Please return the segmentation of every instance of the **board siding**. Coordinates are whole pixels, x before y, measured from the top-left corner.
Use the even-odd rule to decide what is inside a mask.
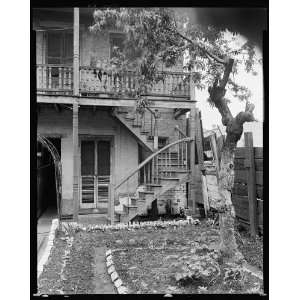
[[[242,221],[249,224],[249,210],[248,189],[247,185],[248,181],[248,168],[245,164],[247,152],[247,148],[241,147],[236,149],[235,154],[235,160],[234,164],[235,174],[235,181],[234,186],[232,190],[232,202],[235,208],[236,217]],[[257,208],[257,219],[259,230],[263,228],[263,167],[263,147],[254,147],[254,157],[256,186]]]

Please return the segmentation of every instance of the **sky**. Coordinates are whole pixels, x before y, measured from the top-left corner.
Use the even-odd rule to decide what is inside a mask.
[[[254,115],[257,120],[263,122],[263,72],[262,65],[257,64],[255,68],[257,75],[252,75],[252,73],[248,73],[242,68],[238,68],[238,73],[233,78],[235,82],[246,86],[251,91],[251,95],[249,101],[255,105]],[[196,89],[196,93],[197,107],[201,110],[202,116],[203,127],[206,129],[211,129],[213,125],[221,125],[221,116],[217,109],[210,106],[207,100],[209,96],[207,89],[203,90]],[[229,103],[229,107],[234,117],[236,115],[241,111],[244,111],[246,102],[236,99],[238,98],[233,97],[230,91],[226,91],[226,98],[232,101]],[[257,56],[261,57],[261,52],[259,48],[255,48]],[[245,40],[245,38],[241,36],[241,40]]]
[[[263,31],[268,28],[267,10],[263,8],[224,8],[212,8],[199,7],[197,8],[180,8],[180,12],[188,15],[191,23],[199,23],[205,25],[213,25],[222,30],[227,29],[234,31],[239,32],[240,42],[242,43],[249,40],[256,45],[256,54],[261,57],[262,41]],[[256,69],[258,74],[255,76],[250,73],[246,73],[243,69],[240,69],[237,75],[233,78],[235,82],[239,83],[248,87],[252,94],[252,95],[249,99],[255,106],[254,114],[256,119],[259,121],[263,121],[263,77],[262,66],[258,65]],[[202,91],[198,90],[196,93],[197,107],[201,108],[202,114],[203,127],[210,130],[214,124],[221,125],[221,116],[217,109],[210,106],[207,101],[208,95],[207,89]],[[233,101],[229,105],[229,106],[234,116],[239,112],[245,110],[245,102],[242,102],[235,98],[227,92],[225,97]]]

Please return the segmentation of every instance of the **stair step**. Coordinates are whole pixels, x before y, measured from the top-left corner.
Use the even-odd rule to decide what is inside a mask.
[[[115,211],[115,215],[126,215],[127,213],[123,211]]]
[[[158,184],[146,184],[146,186],[155,187],[162,187],[162,185]]]
[[[140,124],[132,124],[132,127],[137,128],[141,128],[143,126]]]
[[[166,168],[162,168],[158,171],[161,172],[172,172],[176,173],[174,172],[179,173],[188,173],[189,171],[190,170],[178,169],[172,169]]]
[[[173,166],[178,167],[176,166],[180,167],[184,167],[186,165],[175,163],[168,164],[170,163],[168,163],[167,167],[171,166],[171,167]],[[166,167],[166,164],[164,163],[160,163],[162,164],[158,164],[158,167]]]
[[[149,133],[149,131],[142,130],[139,132],[143,135],[148,135]]]
[[[139,193],[148,194],[154,194],[154,192],[152,191],[139,191]]]
[[[176,177],[159,177],[160,180],[180,180],[180,178]]]
[[[138,208],[138,206],[134,205],[128,205],[124,204],[122,205],[128,209],[134,208]]]
[[[125,116],[125,119],[131,121],[135,120],[135,117],[129,116]]]

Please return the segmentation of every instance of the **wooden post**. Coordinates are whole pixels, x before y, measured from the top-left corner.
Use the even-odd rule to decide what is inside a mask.
[[[195,152],[195,140],[193,140],[190,144],[190,161],[191,179],[189,187],[189,198],[190,196],[189,203],[189,207],[192,206],[192,211],[194,215],[196,212],[196,198],[195,179]],[[190,112],[190,123],[189,130],[190,128],[189,136],[195,139],[195,108],[192,108]]]
[[[115,213],[115,207],[114,203],[115,197],[115,191],[114,187],[115,185],[114,180],[114,176],[111,176],[110,185],[110,204],[109,209],[111,225],[115,224],[114,223]]]
[[[216,169],[217,173],[217,178],[219,181],[219,176],[220,166],[219,161],[217,145],[216,140],[217,137],[215,132],[214,134],[210,136],[211,145],[214,158],[215,162]]]
[[[253,137],[252,132],[245,132],[244,136],[245,138],[246,156],[246,160],[245,165],[248,169],[248,180],[247,184],[248,190],[249,212],[250,229],[251,237],[255,237],[257,233],[257,210],[256,187],[256,176],[254,154],[253,141]]]
[[[79,157],[78,136],[78,131],[79,123],[78,112],[79,108],[78,104],[78,100],[75,98],[73,104],[73,192],[74,210],[73,217],[74,221],[78,221],[79,201]],[[75,97],[79,96],[79,8],[74,8],[74,19],[73,44],[73,93]]]
[[[200,199],[197,200],[201,203],[204,203],[204,193],[203,189],[204,187],[202,175],[202,172],[204,168],[203,153],[202,133],[200,119],[201,118],[200,114],[199,109],[196,108],[195,121],[196,124],[195,129],[195,141],[197,150],[198,162],[199,174],[200,178],[196,181],[196,177],[195,179],[195,190],[197,189]],[[198,184],[196,184],[197,181]]]
[[[74,8],[74,20],[73,39],[73,90],[74,96],[79,96],[79,8]]]
[[[198,162],[201,172],[204,168],[204,159],[203,138],[203,134],[201,118],[201,113],[197,108],[196,110],[196,141],[198,158]]]
[[[154,119],[154,150],[157,151],[158,149],[158,110],[155,110]]]

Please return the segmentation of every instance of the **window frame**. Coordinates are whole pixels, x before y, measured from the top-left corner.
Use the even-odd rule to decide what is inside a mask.
[[[67,56],[66,53],[67,45],[66,47],[67,41],[66,43],[67,39],[66,38],[68,34],[71,34],[73,38],[73,29],[66,29],[64,30],[47,30],[46,33],[46,51],[45,60],[46,64],[50,64],[49,61],[49,58],[56,59],[60,60],[59,61],[58,63],[51,63],[51,64],[56,65],[66,65],[71,66],[73,62],[73,39],[71,39],[71,47],[72,51],[70,56]],[[54,57],[49,57],[49,35],[50,33],[54,33],[59,35],[59,44],[60,42],[59,48],[60,56],[58,57],[52,56]],[[67,63],[66,60],[71,60],[71,62]]]

